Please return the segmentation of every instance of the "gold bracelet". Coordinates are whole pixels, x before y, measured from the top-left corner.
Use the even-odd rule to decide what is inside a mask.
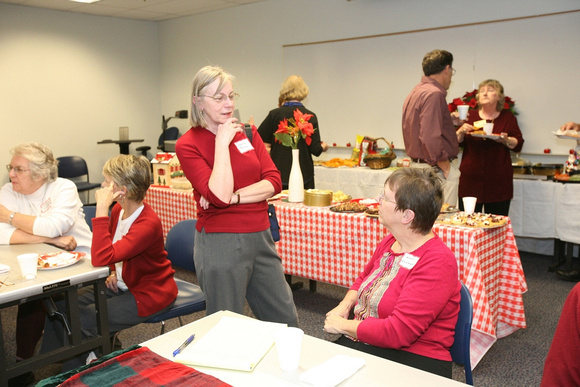
[[[236,192],[237,196],[237,200],[238,198],[236,205],[239,205],[240,203],[241,198],[240,197],[240,193],[238,192]]]

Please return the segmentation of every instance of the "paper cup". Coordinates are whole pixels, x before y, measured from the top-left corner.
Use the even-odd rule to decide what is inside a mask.
[[[468,214],[470,214],[474,213],[475,208],[477,200],[477,198],[475,197],[463,197],[462,200],[463,200],[464,212]]]
[[[492,123],[486,123],[483,129],[487,135],[491,135],[493,131],[494,124]]]
[[[35,279],[37,274],[38,254],[32,253],[19,255],[18,254],[17,258],[20,268],[22,276],[26,279]]]
[[[460,105],[456,107],[459,113],[459,117],[461,120],[465,120],[467,117],[468,112],[469,108],[469,105]]]
[[[275,333],[275,343],[279,361],[280,368],[284,371],[293,371],[298,369],[300,358],[302,340],[303,340],[304,333],[302,329],[291,327],[281,329]]]

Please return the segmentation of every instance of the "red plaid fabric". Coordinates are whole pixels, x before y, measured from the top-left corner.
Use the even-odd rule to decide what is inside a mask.
[[[510,220],[506,225],[495,229],[477,229],[436,224],[433,229],[454,253],[458,262],[460,280],[467,285],[473,299],[474,309],[471,344],[471,361],[474,368],[496,340],[526,326],[522,294],[528,290]],[[370,218],[363,214],[335,213],[326,208],[308,207],[300,203],[290,203],[275,200],[276,212],[280,225],[281,240],[277,244],[279,254],[282,259],[285,272],[297,276],[347,287],[353,283],[372,255],[376,246],[385,236],[388,231],[374,218]],[[164,194],[157,194],[158,189],[151,188],[147,196],[158,197],[161,203],[151,204],[162,218],[165,233],[178,221],[194,216],[195,210],[192,193],[165,189]],[[184,217],[183,207],[192,206]]]
[[[197,218],[197,212],[196,205],[192,190],[177,190],[170,188],[150,187],[144,200],[147,203],[155,210],[161,221],[165,238],[170,229],[178,222],[182,220]]]

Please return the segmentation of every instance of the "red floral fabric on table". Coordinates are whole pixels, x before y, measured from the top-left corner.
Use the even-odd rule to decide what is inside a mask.
[[[496,340],[526,326],[522,294],[528,290],[510,221],[506,225],[495,229],[478,229],[435,224],[434,230],[454,253],[458,261],[459,278],[470,290],[474,306],[474,313],[471,342],[471,367],[475,367]],[[286,273],[313,280],[349,287],[354,281],[372,254],[378,242],[383,239],[387,232],[377,219],[368,217],[364,214],[336,213],[326,208],[308,207],[300,203],[274,202],[280,226],[281,239],[277,246]],[[165,235],[177,221],[196,217],[196,210],[192,192],[151,187],[145,199],[155,210],[161,219]]]

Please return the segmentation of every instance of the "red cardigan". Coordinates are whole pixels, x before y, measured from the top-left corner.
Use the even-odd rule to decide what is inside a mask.
[[[114,271],[114,263],[123,261],[123,280],[136,299],[139,316],[146,317],[163,309],[176,299],[178,289],[173,277],[175,272],[172,267],[164,247],[164,242],[161,222],[156,214],[149,205],[145,203],[143,211],[132,224],[128,233],[115,243],[112,243],[118,223],[121,208],[118,203],[113,207],[110,218],[106,217],[92,218],[93,230],[93,238],[91,250],[91,257],[93,266],[110,266]]]

